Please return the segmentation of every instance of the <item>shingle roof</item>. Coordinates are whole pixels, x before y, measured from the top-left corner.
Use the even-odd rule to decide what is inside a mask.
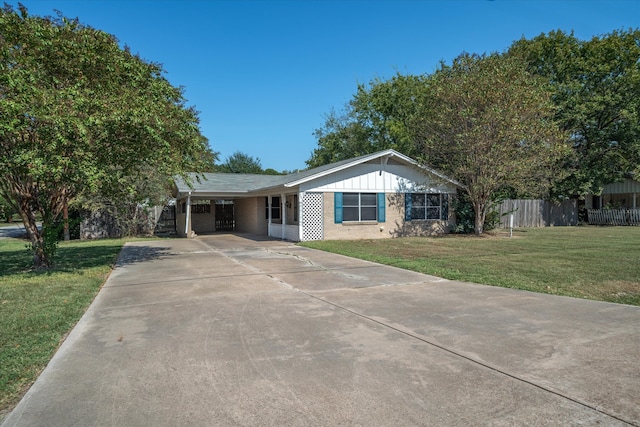
[[[199,174],[191,173],[187,175],[188,182],[180,176],[175,178],[176,189],[174,196],[187,194],[191,192],[204,194],[239,195],[269,189],[274,187],[291,186],[350,166],[384,157],[395,157],[406,163],[416,165],[414,160],[390,149],[357,157],[286,175],[267,175],[220,173],[209,173]],[[455,185],[459,186],[459,184],[436,171],[425,167],[421,168],[449,181]]]
[[[176,177],[175,180],[176,187],[179,193],[198,192],[244,193],[254,191],[262,187],[269,187],[273,185],[277,185],[282,180],[282,176],[272,175],[248,174],[218,173],[204,173],[202,174],[190,173],[187,175],[188,183],[183,177]]]

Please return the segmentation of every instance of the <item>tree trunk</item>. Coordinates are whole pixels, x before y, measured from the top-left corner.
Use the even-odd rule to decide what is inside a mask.
[[[475,213],[474,231],[476,235],[481,235],[484,231],[484,225],[486,214],[486,202],[480,201],[472,202]]]
[[[63,225],[64,237],[64,241],[69,241],[71,240],[70,236],[69,225],[68,204],[68,200],[66,194],[66,192],[63,197]]]
[[[484,230],[484,218],[481,217],[478,212],[476,212],[474,230],[476,235],[480,235],[483,234]]]
[[[22,219],[29,240],[31,244],[31,248],[33,252],[33,266],[37,269],[47,268],[51,266],[51,260],[49,260],[44,250],[44,240],[42,234],[38,228],[36,218],[26,201],[22,201],[19,206],[19,213]]]

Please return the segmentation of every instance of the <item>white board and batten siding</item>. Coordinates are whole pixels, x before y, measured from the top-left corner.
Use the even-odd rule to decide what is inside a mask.
[[[439,193],[455,193],[456,189],[453,185],[420,169],[404,165],[390,164],[382,168],[380,164],[366,163],[323,176],[300,185],[300,192],[379,192],[392,193],[416,192]]]

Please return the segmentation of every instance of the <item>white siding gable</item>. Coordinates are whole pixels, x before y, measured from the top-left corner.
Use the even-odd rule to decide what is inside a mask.
[[[435,193],[455,193],[456,189],[454,185],[420,168],[401,164],[391,164],[383,165],[379,163],[364,163],[326,175],[300,185],[300,192],[410,192],[415,191]]]

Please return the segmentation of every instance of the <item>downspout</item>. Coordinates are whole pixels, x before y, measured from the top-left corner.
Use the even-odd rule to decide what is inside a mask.
[[[191,190],[188,194],[186,205],[186,209],[185,230],[185,234],[188,239],[190,237],[189,228],[190,224],[191,208]]]

